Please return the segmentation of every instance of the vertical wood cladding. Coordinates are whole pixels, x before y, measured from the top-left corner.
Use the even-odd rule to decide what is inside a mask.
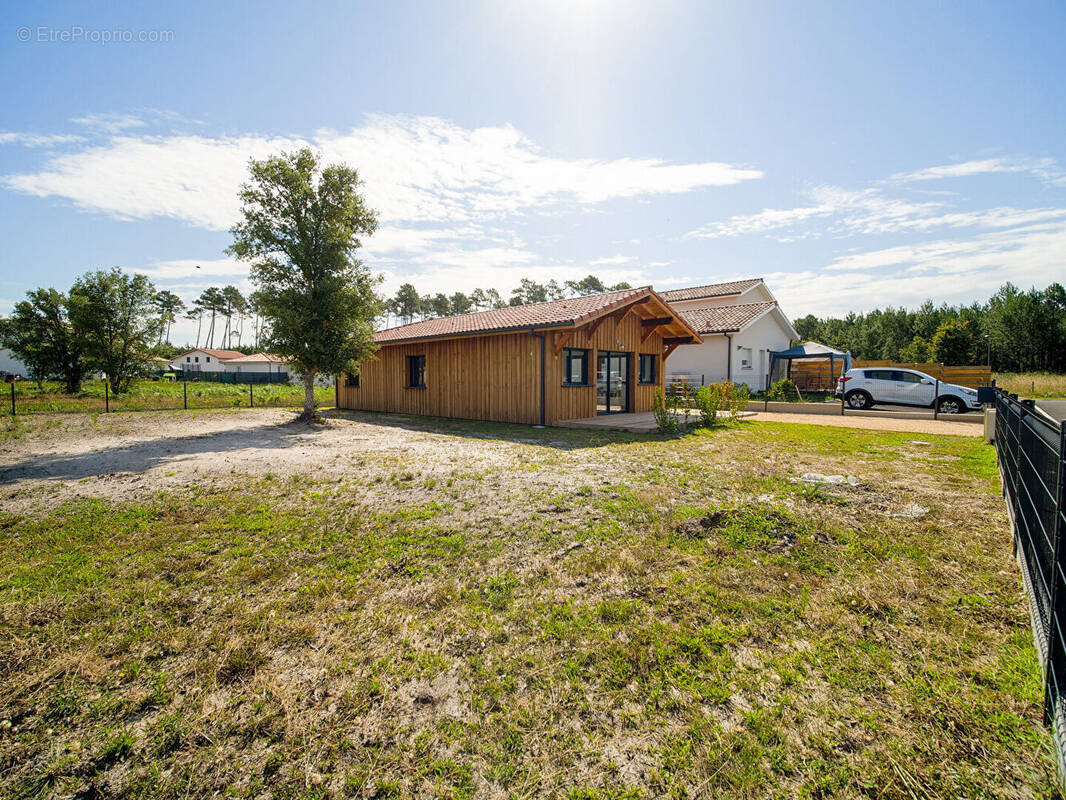
[[[339,399],[341,408],[532,424],[540,422],[540,340],[527,331],[385,345],[380,348],[375,359],[363,363],[358,388],[340,382]],[[633,310],[620,320],[607,317],[590,336],[587,325],[575,330],[537,331],[546,337],[546,422],[595,416],[596,351],[629,352],[630,412],[651,411],[655,388],[663,386],[662,337],[657,331],[642,342],[641,317]],[[563,386],[562,347],[589,349],[589,386]],[[426,388],[408,388],[408,356],[426,355]],[[638,385],[638,352],[656,355],[656,385]]]

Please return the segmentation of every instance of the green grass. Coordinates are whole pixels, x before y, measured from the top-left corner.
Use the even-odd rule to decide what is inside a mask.
[[[61,383],[46,381],[41,389],[33,381],[20,381],[15,383],[16,414],[71,412],[103,412],[105,408],[105,390],[103,381],[84,381],[81,393],[74,395],[65,393]],[[142,380],[133,382],[128,391],[120,395],[110,394],[110,407],[112,411],[138,411],[183,408],[183,384],[179,382]],[[188,382],[187,387],[189,408],[245,407],[249,405],[249,385],[206,382]],[[257,405],[294,406],[303,404],[304,387],[287,384],[263,384],[253,386],[254,400]],[[321,406],[331,406],[335,399],[333,386],[315,386],[316,402]],[[6,394],[3,398],[5,412],[10,412],[10,385],[4,387]]]
[[[112,796],[341,797],[777,798],[1056,797],[1047,733],[1041,724],[1041,683],[996,479],[994,451],[978,439],[751,422],[674,438],[408,419],[403,450],[368,454],[331,473],[235,477],[223,485],[204,481],[133,503],[77,498],[51,510],[0,516],[0,716],[0,795],[10,797]],[[808,470],[859,475],[861,487],[809,487],[790,480]],[[890,512],[911,501],[931,508],[921,520],[894,519]],[[447,436],[444,450],[420,449],[428,433]]]

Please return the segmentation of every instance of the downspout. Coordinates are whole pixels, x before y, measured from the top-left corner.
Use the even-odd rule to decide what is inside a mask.
[[[725,334],[727,341],[727,382],[732,383],[732,359],[733,341],[732,334]]]
[[[531,327],[529,332],[531,336],[540,340],[540,422],[536,427],[545,427],[546,423],[546,336],[542,333],[536,333],[534,328]]]

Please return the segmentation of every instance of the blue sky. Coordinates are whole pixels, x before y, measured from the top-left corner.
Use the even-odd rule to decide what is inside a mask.
[[[382,226],[365,249],[364,262],[384,276],[386,291],[409,279],[426,292],[495,286],[506,292],[523,276],[560,280],[589,273],[661,288],[764,275],[789,316],[839,314],[881,305],[982,299],[1004,281],[1041,286],[1066,276],[1066,7],[1061,3],[764,3],[532,0],[522,3],[473,1],[454,3],[68,4],[5,5],[0,21],[0,312],[34,285],[65,287],[85,270],[116,265],[143,272],[189,299],[208,283],[247,285],[245,268],[223,256],[236,207],[235,194],[248,158],[308,144],[359,169]]]

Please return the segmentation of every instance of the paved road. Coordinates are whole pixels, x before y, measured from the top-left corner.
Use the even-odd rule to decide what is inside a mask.
[[[1066,420],[1066,399],[1041,399],[1036,401],[1037,406],[1047,414],[1058,420]]]

